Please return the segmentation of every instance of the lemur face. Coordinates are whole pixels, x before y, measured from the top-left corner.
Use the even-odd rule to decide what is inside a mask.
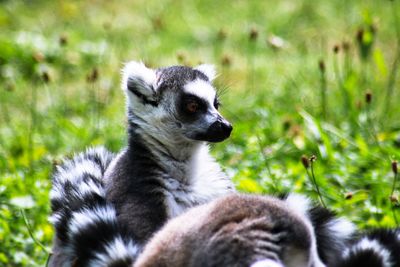
[[[231,124],[225,119],[221,115],[218,111],[219,103],[215,88],[212,86],[211,82],[215,76],[215,72],[213,66],[209,65],[201,65],[195,68],[180,66],[174,66],[153,70],[146,67],[142,63],[129,62],[124,69],[123,86],[128,98],[128,108],[133,118],[140,118],[136,123],[146,123],[153,126],[167,134],[172,135],[176,138],[181,138],[198,141],[219,142],[224,140],[229,137],[232,130]]]

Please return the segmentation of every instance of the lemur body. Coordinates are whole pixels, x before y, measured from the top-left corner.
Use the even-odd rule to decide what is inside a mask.
[[[127,98],[128,128],[128,146],[111,163],[107,159],[107,168],[105,172],[89,160],[82,165],[78,158],[84,158],[85,154],[64,163],[54,175],[51,200],[53,212],[52,221],[56,229],[55,254],[51,262],[53,266],[69,266],[73,263],[77,266],[106,266],[112,263],[115,252],[120,250],[125,262],[132,262],[141,248],[154,232],[158,230],[168,219],[176,216],[189,208],[206,202],[234,191],[232,183],[209,154],[206,142],[219,142],[229,137],[232,127],[218,112],[218,101],[216,92],[211,83],[215,75],[213,68],[207,65],[201,65],[196,68],[177,66],[152,70],[140,63],[130,62],[124,68],[122,86]],[[66,189],[74,192],[72,196]]]
[[[343,219],[335,218],[332,213],[318,206],[312,206],[308,199],[299,195],[290,195],[283,200],[272,197],[267,197],[232,194],[218,199],[209,203],[192,209],[183,215],[171,220],[150,240],[133,267],[154,267],[158,266],[169,267],[215,267],[219,266],[242,267],[318,267],[329,266],[341,253],[354,232],[354,226],[350,223]],[[327,243],[327,245],[319,247],[319,243]]]

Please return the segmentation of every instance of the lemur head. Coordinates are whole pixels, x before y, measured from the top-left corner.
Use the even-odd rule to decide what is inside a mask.
[[[127,96],[128,113],[130,122],[154,132],[155,131],[166,136],[172,136],[176,139],[194,140],[198,141],[219,142],[224,140],[229,137],[232,130],[232,126],[218,111],[219,103],[217,94],[215,89],[211,83],[215,76],[215,71],[213,65],[201,65],[194,68],[182,66],[174,66],[162,68],[154,70],[146,67],[143,63],[133,62],[129,62],[123,70],[123,77],[122,86]]]

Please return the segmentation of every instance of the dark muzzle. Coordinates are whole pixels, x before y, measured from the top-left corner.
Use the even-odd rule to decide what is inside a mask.
[[[212,142],[219,142],[224,140],[229,137],[231,133],[233,128],[231,124],[227,121],[221,117],[219,117],[214,123],[210,125],[210,126],[205,134],[205,141]]]

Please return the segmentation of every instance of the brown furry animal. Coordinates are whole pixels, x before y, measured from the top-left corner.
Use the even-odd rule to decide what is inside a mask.
[[[268,197],[233,194],[192,209],[186,213],[172,220],[150,240],[133,267],[202,267],[233,266],[240,267],[244,266],[261,267],[320,267],[325,266],[317,251],[317,242],[312,219],[317,217],[307,198],[297,195],[290,195],[284,200],[272,197]],[[320,220],[319,230],[328,232],[337,237],[341,237],[342,244],[352,233],[353,229],[351,224],[341,219],[332,218],[325,220]],[[344,233],[337,232],[338,228],[343,228]],[[331,244],[331,249],[334,250],[336,244]]]

